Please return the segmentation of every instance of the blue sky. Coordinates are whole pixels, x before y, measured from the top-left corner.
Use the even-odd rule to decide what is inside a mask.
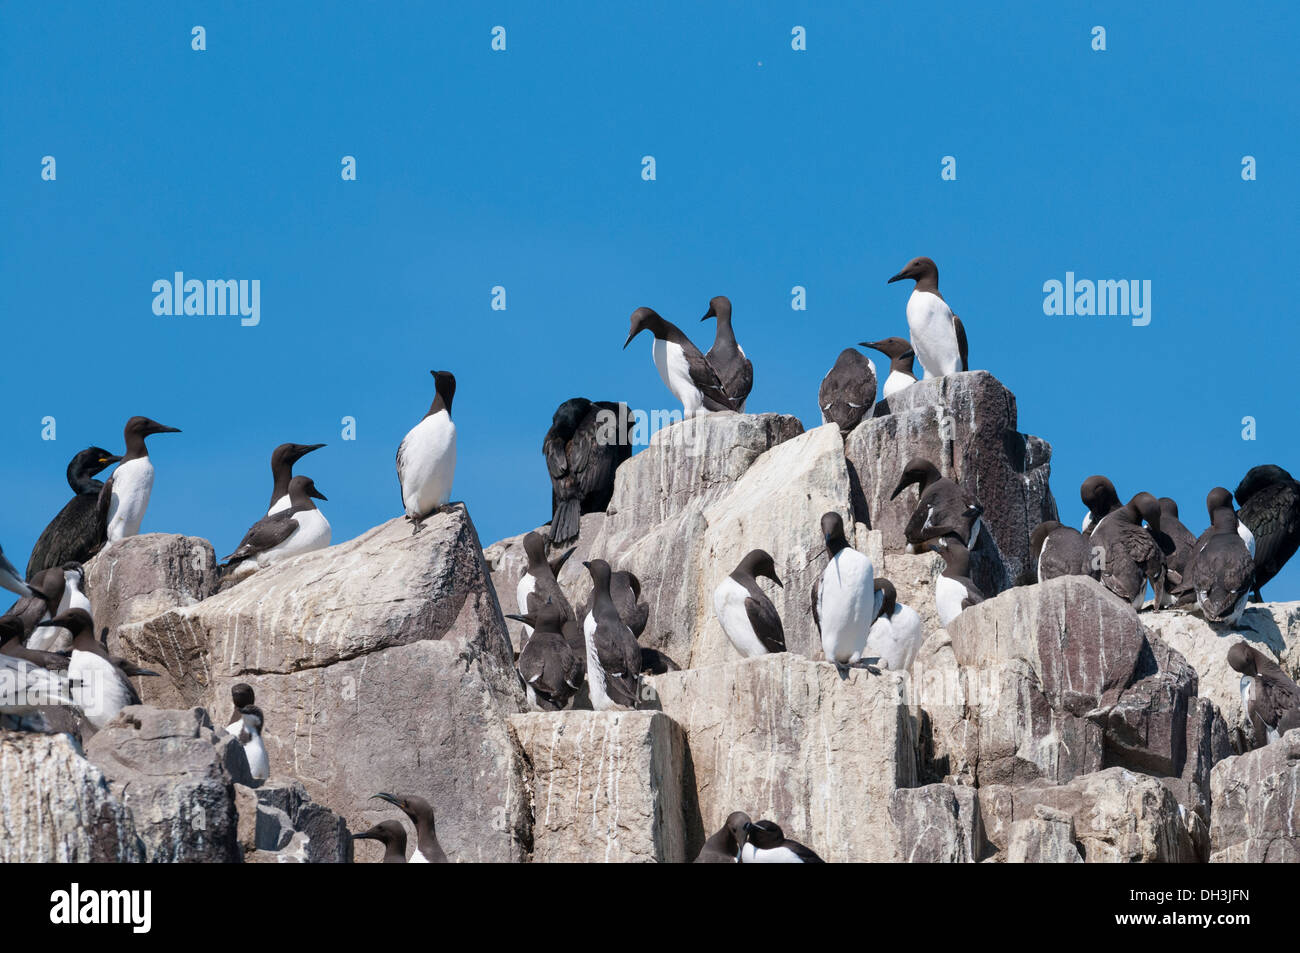
[[[224,556],[267,505],[269,450],[282,441],[329,443],[306,461],[339,541],[400,513],[394,449],[433,398],[432,367],[455,371],[459,461],[453,498],[466,500],[485,544],[549,519],[549,484],[539,447],[555,405],[573,395],[675,407],[651,365],[648,339],[620,351],[632,309],[650,304],[707,348],[714,325],[697,323],[712,294],[732,297],[738,336],[757,367],[750,411],[785,411],[817,424],[816,387],[841,347],[905,331],[905,288],[884,281],[916,254],[938,261],[942,289],[969,329],[973,367],[989,369],[1017,394],[1021,427],[1054,445],[1052,486],[1068,522],[1081,518],[1077,486],[1091,472],[1110,474],[1125,497],[1140,489],[1175,497],[1194,533],[1204,527],[1204,492],[1266,461],[1300,472],[1295,398],[1296,309],[1279,291],[1296,272],[1298,101],[1294,61],[1300,6],[1274,2],[1244,17],[1207,3],[1181,3],[1175,16],[1125,3],[890,4],[664,3],[654,5],[495,3],[479,13],[436,4],[301,3],[5,4],[0,13],[0,189],[6,226],[0,268],[6,314],[0,542],[17,564],[69,494],[62,474],[70,456],[92,442],[120,451],[124,419],[142,413],[185,432],[150,439],[158,475],[144,529],[207,536]],[[189,277],[260,279],[261,324],[243,328],[235,317],[156,317],[151,283],[180,269]],[[1042,284],[1066,275],[1152,281],[1152,319],[1044,316]],[[1271,599],[1300,598],[1300,565],[1268,587]],[[342,156],[357,157],[357,181],[340,180]],[[792,286],[807,287],[807,311],[790,310]],[[1256,156],[1258,180],[1242,181],[1242,156]],[[641,180],[641,156],[655,156],[657,181]],[[506,27],[507,52],[489,49],[495,25]],[[944,155],[957,157],[957,180],[939,178]],[[507,311],[490,310],[494,285],[506,287]],[[807,28],[807,51],[791,50],[793,26]],[[1091,50],[1093,26],[1107,28],[1107,51]],[[357,440],[340,440],[342,417],[357,419]],[[191,50],[192,26],[206,27],[206,51]],[[57,441],[41,440],[43,417],[57,418]],[[44,155],[56,157],[57,180],[41,181]],[[1241,439],[1245,415],[1257,418],[1257,440]]]

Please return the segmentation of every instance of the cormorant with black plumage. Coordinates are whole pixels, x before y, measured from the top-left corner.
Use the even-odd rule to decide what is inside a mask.
[[[109,466],[120,461],[121,457],[99,447],[92,446],[77,453],[69,463],[66,472],[67,481],[74,495],[46,527],[33,548],[27,566],[27,579],[33,579],[41,570],[71,562],[85,563],[102,546],[104,539],[97,509],[99,495],[105,484],[94,477]]]

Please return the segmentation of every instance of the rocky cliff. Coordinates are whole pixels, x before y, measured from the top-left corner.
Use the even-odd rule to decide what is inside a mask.
[[[1300,603],[1251,606],[1232,630],[1208,625],[1195,611],[1138,612],[1086,577],[1015,586],[1033,571],[1027,540],[1034,524],[1055,515],[1048,444],[1017,431],[1015,398],[989,373],[971,372],[917,384],[880,405],[845,439],[834,424],[807,431],[792,416],[715,414],[668,426],[619,469],[609,512],[584,516],[577,550],[558,577],[575,608],[590,592],[583,559],[598,557],[639,576],[650,615],[641,643],[668,655],[682,670],[644,679],[640,711],[531,713],[512,664],[521,633],[506,630],[524,560],[519,535],[482,548],[468,511],[459,504],[428,520],[418,535],[396,519],[347,542],[233,580],[220,578],[207,541],[179,536],[142,535],[113,546],[87,567],[88,594],[114,649],[163,675],[138,682],[143,700],[98,734],[0,733],[0,860],[315,862],[378,861],[382,848],[347,835],[401,815],[370,795],[384,791],[427,798],[436,812],[438,838],[452,861],[689,862],[732,810],[772,820],[829,861],[1062,862],[1296,860],[1297,736],[1240,756],[1231,743],[1242,717],[1236,674],[1223,661],[1228,645],[1244,638],[1300,675]],[[818,518],[830,510],[845,515],[847,535],[920,615],[927,638],[910,672],[839,672],[823,659],[808,592],[825,562]],[[972,571],[990,597],[941,628],[933,604],[939,556],[904,554],[902,533],[916,493],[889,499],[906,460],[925,455],[979,499],[986,524]],[[741,660],[713,617],[711,591],[751,548],[770,551],[785,588],[773,590],[789,652]],[[251,684],[264,714],[271,780],[253,782],[241,747],[224,731],[234,683]]]

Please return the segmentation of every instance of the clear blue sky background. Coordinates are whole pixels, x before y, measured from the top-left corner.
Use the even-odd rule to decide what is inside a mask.
[[[124,419],[144,413],[185,432],[151,439],[158,475],[144,530],[201,534],[227,554],[268,502],[268,452],[281,441],[329,443],[302,466],[326,494],[337,541],[400,513],[394,448],[432,400],[432,367],[456,372],[459,462],[453,498],[466,500],[485,544],[549,519],[549,485],[539,447],[555,405],[576,394],[649,408],[674,406],[652,367],[648,338],[620,351],[632,309],[650,304],[707,347],[714,325],[697,323],[712,294],[733,298],[738,336],[757,366],[751,411],[785,411],[817,424],[816,387],[841,347],[905,331],[905,287],[884,282],[915,254],[937,259],[944,293],[967,324],[974,367],[990,369],[1018,395],[1021,428],[1053,444],[1053,487],[1068,522],[1082,517],[1076,488],[1090,472],[1109,473],[1125,497],[1141,488],[1177,498],[1193,531],[1201,530],[1206,489],[1234,485],[1251,464],[1274,461],[1299,473],[1295,306],[1298,114],[1295,57],[1300,5],[1269,2],[1248,13],[1213,4],[1034,3],[495,4],[480,14],[433,3],[6,3],[0,12],[0,177],[4,338],[0,542],[21,566],[36,536],[67,498],[65,463],[89,442],[120,450]],[[234,318],[155,317],[150,284],[179,270],[198,278],[260,278],[262,325],[243,329]],[[1143,329],[1122,318],[1044,317],[1042,283],[1070,270],[1081,277],[1151,279],[1154,320]],[[1271,586],[1272,599],[1300,597],[1300,566]],[[507,287],[508,311],[490,311],[491,286]],[[358,181],[340,180],[342,155],[357,156]],[[490,51],[490,30],[507,27],[508,52]],[[794,284],[808,288],[808,311],[789,308]],[[1240,179],[1245,154],[1258,157],[1258,182]],[[790,50],[793,25],[807,27],[807,52]],[[957,157],[958,180],[940,180],[942,156]],[[1092,51],[1090,29],[1106,26],[1109,50]],[[58,181],[41,181],[40,160],[56,156]],[[1258,440],[1241,440],[1242,416],[1258,418]],[[58,441],[40,440],[44,416],[58,418]],[[658,181],[641,181],[644,154],[656,156]],[[193,25],[207,28],[207,51],[190,50]],[[357,418],[358,440],[339,439],[344,415]]]

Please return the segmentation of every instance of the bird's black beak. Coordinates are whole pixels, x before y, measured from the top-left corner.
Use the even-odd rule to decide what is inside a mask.
[[[905,476],[901,478],[899,483],[892,493],[890,497],[891,500],[895,499],[903,490],[914,483],[915,481],[905,475]]]
[[[317,490],[313,489],[308,495],[313,498],[318,499],[324,501],[328,501],[328,498]]]
[[[372,839],[377,840],[379,839],[377,835],[368,831],[357,833],[351,835],[352,840],[365,839]]]
[[[371,799],[379,799],[387,802],[404,810],[402,803],[397,797],[389,793],[381,792],[371,796]]]
[[[141,668],[131,663],[127,663],[122,666],[123,672],[131,676],[144,676],[161,677],[159,672]]]
[[[623,347],[624,351],[628,347],[632,340],[636,337],[639,332],[638,331],[634,331],[630,333]]]
[[[867,342],[858,342],[858,346],[873,349],[879,349],[875,346],[877,342]]]
[[[892,283],[896,281],[901,280],[909,276],[907,274],[907,269],[905,269],[888,279],[887,283]]]
[[[178,433],[183,432],[178,428],[162,425],[158,425],[150,430],[151,433]]]
[[[584,568],[590,569],[590,563],[586,561],[585,560],[582,564]]]
[[[717,317],[712,308],[700,319],[702,322],[711,318]]]
[[[784,588],[781,581],[774,572],[768,574],[768,578],[776,585],[781,588]]]
[[[522,615],[506,614],[505,618],[521,622],[527,625],[533,625],[533,621],[528,616]]]

